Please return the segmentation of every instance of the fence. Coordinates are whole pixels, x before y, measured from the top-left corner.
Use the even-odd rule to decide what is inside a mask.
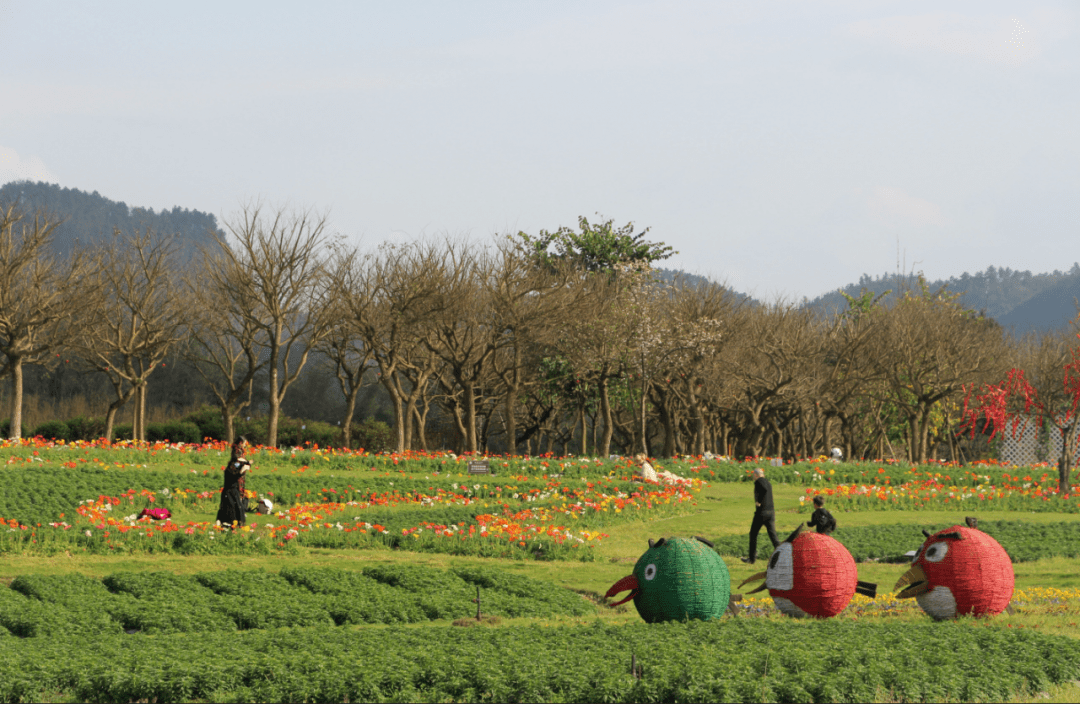
[[[1041,462],[1055,464],[1062,451],[1062,432],[1051,423],[1046,422],[1041,429],[1036,426],[1034,416],[1018,424],[1015,434],[1010,429],[1004,432],[1000,456],[1000,461],[1018,465],[1026,465]],[[1080,428],[1077,428],[1077,437],[1080,437]]]

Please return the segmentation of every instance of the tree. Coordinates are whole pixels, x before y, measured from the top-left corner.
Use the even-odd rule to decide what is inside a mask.
[[[0,377],[10,374],[13,380],[13,396],[10,429],[10,437],[21,437],[23,394],[23,369],[25,364],[39,364],[48,362],[51,353],[74,334],[72,326],[87,294],[86,277],[90,266],[80,251],[62,260],[53,253],[51,247],[52,235],[60,222],[44,213],[35,214],[31,223],[13,204],[0,211],[0,352],[3,356]]]
[[[939,404],[963,394],[963,385],[994,378],[1001,374],[1004,351],[1003,331],[996,323],[964,308],[957,301],[957,295],[942,289],[932,294],[920,276],[918,293],[909,291],[881,316],[875,338],[876,346],[871,354],[880,375],[888,387],[890,400],[907,421],[909,457],[912,462],[925,462],[928,454],[928,441],[932,413]]]
[[[332,294],[330,301],[334,309],[326,336],[318,347],[334,364],[336,377],[346,401],[346,410],[342,420],[343,442],[346,448],[351,447],[353,418],[359,393],[363,386],[365,373],[374,357],[374,347],[363,341],[355,317],[350,314],[354,309],[362,313],[371,306],[375,292],[362,278],[360,257],[356,250],[344,250],[339,248],[335,251],[329,270]]]
[[[479,282],[486,277],[489,262],[483,260],[466,244],[447,241],[442,255],[425,274],[434,286],[433,299],[439,312],[431,320],[431,335],[424,338],[425,345],[445,366],[452,383],[444,383],[450,398],[457,398],[452,385],[460,391],[460,400],[453,406],[463,414],[458,423],[462,436],[463,452],[474,453],[479,451],[477,394],[482,390],[496,346],[491,327],[491,299]]]
[[[330,307],[324,305],[327,292],[325,263],[327,242],[325,215],[315,215],[309,210],[292,213],[282,208],[266,213],[260,204],[244,207],[240,214],[226,225],[232,236],[232,244],[215,234],[220,250],[209,273],[230,307],[243,317],[244,323],[258,330],[266,350],[269,379],[268,446],[277,447],[277,431],[281,404],[291,384],[298,378],[312,350],[326,333]]]
[[[494,337],[495,353],[492,359],[492,367],[504,389],[503,413],[509,454],[517,454],[518,436],[516,409],[526,387],[538,379],[528,371],[540,363],[535,353],[553,344],[558,329],[565,328],[572,311],[576,310],[576,288],[570,286],[566,267],[552,269],[536,267],[516,247],[499,246],[493,254],[494,260],[480,281],[486,296],[490,302],[488,328]]]
[[[176,239],[169,236],[160,236],[148,229],[142,233],[128,234],[115,230],[111,241],[101,246],[96,253],[96,285],[102,294],[88,307],[88,323],[77,344],[82,357],[92,368],[105,374],[113,387],[116,396],[107,409],[105,437],[111,441],[115,418],[120,408],[133,398],[137,401],[132,438],[145,441],[146,385],[149,377],[163,362],[171,347],[180,341],[186,312],[186,303],[177,287]]]
[[[338,256],[349,261],[349,266],[341,265],[333,267],[333,282],[343,314],[379,368],[378,379],[390,398],[394,415],[395,451],[401,453],[412,446],[414,417],[424,418],[417,408],[418,402],[424,398],[427,382],[435,367],[435,358],[424,343],[431,322],[440,310],[433,278],[428,274],[436,270],[442,256],[438,246],[427,241],[405,245],[385,244],[374,254],[361,257],[356,250],[340,252]]]
[[[536,238],[523,232],[518,233],[516,240],[521,249],[537,264],[552,267],[559,263],[570,263],[575,267],[590,273],[602,273],[609,274],[623,270],[628,266],[647,269],[655,262],[668,258],[677,253],[669,246],[644,240],[650,228],[635,234],[633,223],[616,228],[612,219],[596,224],[590,224],[586,217],[580,216],[579,221],[580,233],[564,226],[553,232],[542,230]]]
[[[594,388],[604,423],[604,432],[598,450],[603,455],[609,454],[614,425],[610,396],[611,379],[620,377],[630,363],[630,351],[634,345],[628,343],[641,325],[640,306],[636,305],[635,291],[650,282],[652,265],[675,254],[673,248],[661,242],[651,242],[645,239],[649,228],[635,234],[633,222],[617,228],[611,219],[593,225],[583,216],[578,221],[580,232],[564,226],[553,232],[543,230],[535,237],[520,231],[514,241],[523,254],[538,267],[553,272],[568,266],[584,274],[576,284],[589,290],[589,315],[575,320],[568,328],[560,346],[574,355],[572,366],[582,383]],[[585,395],[578,393],[583,449],[586,444]]]
[[[191,344],[184,346],[184,356],[194,366],[210,388],[221,412],[227,442],[231,443],[235,436],[235,419],[251,402],[255,376],[266,367],[268,359],[259,355],[266,347],[264,326],[255,324],[248,312],[255,308],[255,303],[244,299],[242,295],[230,295],[230,288],[217,274],[225,268],[222,262],[215,260],[220,254],[215,247],[203,249],[203,267],[189,284],[189,294],[193,303],[187,324],[191,335]]]
[[[1080,346],[1073,340],[1080,337],[1075,331],[1046,333],[1035,345],[1029,342],[1022,368],[1013,367],[1002,381],[982,386],[981,393],[975,393],[975,385],[968,386],[963,409],[964,428],[973,434],[981,423],[983,432],[990,429],[991,439],[1001,432],[1008,430],[1015,434],[1019,428],[1022,436],[1034,414],[1035,427],[1042,428],[1050,424],[1060,435],[1063,448],[1058,459],[1059,491],[1065,497],[1071,492],[1070,477],[1076,455],[1078,426],[1080,422]],[[1080,315],[1073,326],[1080,327]]]

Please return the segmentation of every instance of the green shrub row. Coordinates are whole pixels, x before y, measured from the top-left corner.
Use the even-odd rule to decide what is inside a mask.
[[[1080,644],[1068,638],[1012,629],[977,627],[969,622],[937,624],[740,620],[726,618],[719,621],[648,625],[473,628],[435,627],[355,630],[329,627],[279,629],[241,633],[179,633],[166,638],[115,635],[52,639],[0,638],[0,701],[119,701],[372,702],[399,701],[541,702],[570,701],[623,702],[700,702],[1003,701],[1030,695],[1080,676]],[[632,657],[639,671],[631,674]]]
[[[1015,563],[1054,557],[1080,557],[1080,522],[1037,523],[1018,521],[982,521],[978,527],[996,539]],[[845,527],[841,524],[831,536],[844,544],[858,562],[874,560],[893,562],[907,562],[906,552],[916,550],[925,539],[920,530],[924,528],[932,533],[949,526],[943,524],[935,525],[903,524]],[[745,556],[748,549],[748,535],[726,536],[713,540],[715,548],[720,554],[731,556]],[[766,561],[774,550],[763,532],[759,535],[757,559]],[[782,540],[789,526],[779,526]]]
[[[151,442],[163,441],[191,443],[198,443],[207,438],[218,440],[226,440],[224,422],[217,408],[206,406],[180,419],[147,425],[147,440]],[[278,446],[301,446],[308,443],[322,447],[341,447],[343,436],[341,427],[327,423],[280,416],[278,426]],[[22,430],[22,437],[41,437],[69,442],[77,440],[90,441],[103,437],[105,432],[105,420],[101,417],[80,417],[65,420],[49,420],[30,430],[25,425]],[[353,423],[351,446],[374,452],[390,450],[393,444],[392,429],[385,423],[371,418]],[[234,433],[245,436],[252,444],[265,444],[268,439],[268,419],[264,416],[242,417],[235,420]],[[122,440],[132,437],[132,424],[121,423],[114,425],[113,438]],[[10,419],[0,420],[0,437],[10,437]]]
[[[63,638],[94,634],[212,632],[301,626],[411,623],[475,616],[477,589],[480,585],[482,613],[507,617],[572,615],[581,616],[595,611],[591,603],[574,593],[554,585],[486,567],[448,570],[416,565],[376,565],[358,571],[330,568],[290,568],[278,573],[230,570],[186,576],[167,573],[115,573],[99,581],[79,574],[18,576],[8,588],[0,588],[0,632],[24,638],[49,637]]]

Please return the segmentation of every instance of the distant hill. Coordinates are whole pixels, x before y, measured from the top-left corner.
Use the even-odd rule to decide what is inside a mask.
[[[215,215],[176,207],[156,212],[151,208],[129,207],[126,203],[111,200],[98,194],[41,182],[16,181],[0,186],[0,206],[6,207],[13,202],[29,215],[42,210],[65,221],[57,228],[54,237],[54,245],[59,253],[69,253],[77,241],[83,244],[99,242],[116,228],[129,233],[143,230],[148,227],[160,234],[180,234],[182,251],[189,256],[197,251],[198,246],[214,244],[210,231],[220,232]]]
[[[1060,327],[1077,317],[1076,301],[1080,299],[1080,277],[1073,277],[1037,294],[997,319],[1002,326],[1012,331],[1015,335],[1020,336],[1033,331],[1038,332]]]
[[[715,284],[717,283],[706,277],[677,270],[661,268],[656,268],[656,272],[661,280],[667,282],[673,282],[677,279],[685,285],[695,286],[701,284]],[[748,295],[738,292],[726,286],[722,286],[726,292],[733,296],[738,300],[748,300],[755,302]]]
[[[968,308],[982,312],[1019,334],[1034,330],[1043,331],[1066,325],[1076,314],[1072,297],[1080,297],[1080,263],[1074,263],[1071,270],[1040,274],[990,266],[985,271],[926,282],[932,291],[946,285],[951,292],[961,293],[960,302]],[[857,297],[863,289],[879,294],[887,290],[893,291],[884,301],[889,301],[901,291],[915,287],[918,278],[913,275],[884,274],[875,278],[863,274],[858,283],[847,285],[840,290]],[[810,301],[805,305],[827,312],[845,309],[848,303],[837,290]]]

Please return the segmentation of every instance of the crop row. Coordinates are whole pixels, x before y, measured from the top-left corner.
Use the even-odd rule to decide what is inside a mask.
[[[937,624],[726,620],[656,625],[474,628],[432,627],[417,629],[396,627],[363,631],[324,627],[229,633],[179,633],[167,639],[132,636],[90,636],[68,640],[0,638],[0,701],[39,701],[43,695],[93,702],[150,701],[290,701],[301,702],[412,701],[650,701],[1002,701],[1080,676],[1080,645],[1068,638],[961,623]]]
[[[0,517],[29,525],[54,521],[65,514],[70,518],[78,505],[101,496],[119,496],[133,489],[141,496],[153,494],[156,505],[173,508],[181,507],[210,514],[216,512],[222,481],[221,469],[185,474],[180,474],[148,468],[118,468],[94,464],[56,467],[31,464],[0,469]],[[247,488],[271,499],[277,507],[285,507],[303,502],[354,502],[385,506],[405,504],[427,507],[437,504],[466,506],[486,501],[501,504],[534,504],[549,499],[559,499],[562,492],[556,480],[540,478],[491,477],[464,479],[454,476],[418,477],[372,473],[341,476],[299,473],[279,474],[261,468],[248,476]],[[595,484],[611,491],[630,492],[635,483],[604,478]],[[138,508],[151,505],[148,497]],[[575,479],[579,486],[584,487],[582,479]]]
[[[686,456],[650,460],[656,469],[667,469],[679,475],[726,482],[747,480],[754,467],[763,466],[772,482],[812,486],[833,483],[885,484],[935,477],[949,483],[970,486],[980,483],[998,483],[1007,479],[1037,481],[1044,475],[1055,476],[1055,470],[1045,463],[1022,467],[981,462],[967,465],[938,462],[915,466],[908,462],[888,461],[830,462],[821,457],[773,467],[770,458],[746,458],[738,460]],[[0,440],[0,463],[55,463],[93,461],[109,465],[140,466],[164,462],[198,466],[219,467],[228,455],[228,445],[218,442],[202,444],[134,443],[56,443],[35,439],[19,441]],[[248,455],[256,465],[278,468],[284,472],[305,468],[311,472],[341,472],[362,470],[401,471],[419,474],[467,474],[468,457],[459,457],[447,452],[372,453],[308,445],[303,448],[253,448]],[[631,477],[636,471],[632,461],[627,458],[485,456],[495,476]]]
[[[1080,522],[1037,523],[1018,521],[980,521],[979,528],[995,538],[1005,549],[1014,563],[1054,557],[1080,557]],[[924,528],[932,532],[949,526],[943,524],[893,524],[853,527],[840,526],[832,535],[850,551],[857,562],[876,560],[900,562],[906,561],[905,553],[917,549],[924,539],[920,529]],[[748,547],[748,538],[744,535],[727,535],[713,540],[715,548],[721,555],[744,556]],[[767,540],[758,540],[758,559],[768,559],[772,552],[772,547]],[[795,526],[778,526],[781,531]]]
[[[34,575],[17,577],[8,588],[0,588],[0,633],[24,637],[68,637],[95,634],[202,632],[230,631],[295,626],[411,623],[475,616],[478,586],[483,613],[510,617],[531,616],[582,615],[593,613],[594,607],[581,596],[551,584],[490,568],[466,567],[447,570],[413,565],[375,565],[357,572],[330,568],[289,568],[277,574],[260,571],[219,571],[188,576],[169,573],[116,573],[99,580],[80,575]]]

